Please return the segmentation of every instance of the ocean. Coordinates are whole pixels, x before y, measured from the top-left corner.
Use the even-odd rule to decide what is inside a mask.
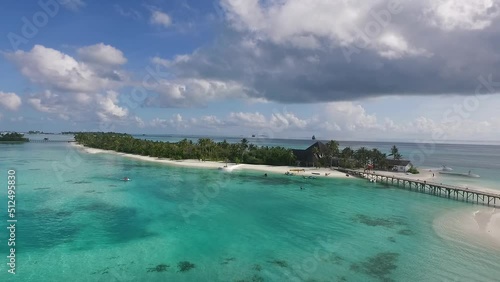
[[[378,142],[356,141],[339,141],[340,150],[348,146],[355,150],[361,147],[365,147],[369,149],[376,148],[387,154],[390,154],[390,150],[393,145],[397,146],[404,159],[411,160],[414,165],[420,169],[431,169],[435,170],[446,166],[453,169],[453,172],[462,173],[468,173],[469,171],[480,176],[480,179],[473,178],[442,175],[442,182],[462,186],[477,187],[500,190],[500,178],[497,176],[500,171],[500,144],[488,142],[483,142],[483,144],[458,144],[460,143],[446,144],[438,143],[434,144],[430,144],[399,142]],[[319,140],[281,139],[257,138],[246,137],[250,143],[260,146],[280,146],[292,149],[305,149]],[[194,142],[203,136],[150,135],[135,135],[136,138],[156,141],[171,142],[177,142],[185,138]],[[244,137],[209,137],[216,142],[220,142],[225,140],[230,143],[239,143]],[[325,143],[329,140],[320,140]]]
[[[0,191],[0,210],[4,211],[0,224],[1,236],[0,245],[3,261],[0,265],[0,281],[352,281],[497,281],[500,276],[500,247],[466,229],[475,211],[495,212],[490,208],[440,198],[357,179],[304,179],[271,174],[266,178],[259,172],[241,170],[225,173],[215,170],[178,167],[130,159],[114,154],[89,154],[66,143],[0,144],[0,170],[5,183]],[[473,171],[482,178],[440,176],[441,182],[499,189],[500,181],[496,175],[500,167],[500,145],[436,144],[432,152],[416,144],[397,143],[403,156],[425,155],[422,159],[413,158],[422,169],[446,165],[458,172]],[[7,170],[16,171],[16,275],[8,273],[9,238],[7,216]],[[276,145],[303,149],[312,144],[312,140],[249,140],[259,145]],[[393,143],[341,142],[341,146],[378,148],[387,153]],[[149,139],[175,142],[176,136],[141,136]],[[55,135],[48,138],[64,140],[71,137]],[[242,138],[226,139],[230,142],[237,142]],[[125,176],[130,177],[131,181],[120,181]]]

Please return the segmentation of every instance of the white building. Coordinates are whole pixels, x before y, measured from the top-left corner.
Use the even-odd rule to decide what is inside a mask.
[[[412,166],[411,162],[408,160],[401,160],[387,159],[388,166],[392,171],[399,172],[407,172]]]

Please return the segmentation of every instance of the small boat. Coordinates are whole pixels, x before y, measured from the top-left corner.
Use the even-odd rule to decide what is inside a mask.
[[[127,177],[125,177],[121,180],[124,181],[130,181],[131,179]]]
[[[288,171],[285,173],[285,175],[290,176],[294,176],[295,174]]]
[[[230,166],[226,165],[222,167],[219,167],[218,169],[223,171],[224,172],[231,172],[236,169],[238,169],[242,166],[244,165],[240,164],[236,164],[238,165],[234,165]]]
[[[445,165],[442,166],[442,171],[453,171],[453,169],[449,167],[448,167]]]
[[[446,171],[440,171],[439,173],[441,174],[457,176],[467,177],[476,178],[480,178],[480,176],[476,174],[475,174],[470,171],[467,173],[461,173]]]
[[[314,172],[311,173],[314,175],[320,175],[320,173]]]

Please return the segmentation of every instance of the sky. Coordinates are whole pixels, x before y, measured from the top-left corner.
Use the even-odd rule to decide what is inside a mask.
[[[0,131],[110,131],[131,133],[236,136],[264,136],[274,138],[309,138],[313,135],[320,139],[434,142],[461,140],[476,141],[499,141],[500,134],[500,0],[351,0],[206,0],[119,0],[51,0],[25,1],[5,0],[0,5]]]

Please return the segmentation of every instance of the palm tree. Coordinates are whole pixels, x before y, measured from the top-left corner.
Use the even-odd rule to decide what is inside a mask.
[[[344,168],[345,167],[351,167],[350,160],[352,159],[354,152],[350,147],[346,147],[342,150],[341,155]]]
[[[369,159],[369,150],[365,147],[361,147],[354,153],[354,157],[357,162],[358,166],[365,168],[368,163]]]
[[[249,141],[245,138],[243,138],[240,143],[241,160],[243,163],[244,158],[243,158],[245,153],[248,148]]]
[[[240,143],[244,151],[245,150],[248,148],[249,141],[245,138],[243,138]]]
[[[332,140],[328,142],[327,143],[326,145],[328,149],[328,155],[330,162],[330,167],[332,166],[333,158],[339,154],[339,143],[336,141]]]
[[[313,155],[313,162],[315,167],[318,167],[319,165],[319,155],[320,151],[318,147],[313,147],[312,151]]]
[[[402,156],[399,152],[398,147],[397,149],[396,145],[393,145],[391,149],[391,154],[389,154],[389,156],[393,156],[394,160],[399,160],[403,157]]]
[[[386,168],[386,155],[382,153],[382,152],[375,148],[370,151],[370,158],[372,163],[374,167],[379,169]]]

